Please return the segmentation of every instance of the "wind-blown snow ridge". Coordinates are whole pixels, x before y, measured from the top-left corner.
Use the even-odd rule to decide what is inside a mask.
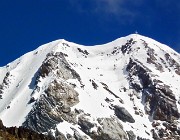
[[[66,139],[71,136],[76,138],[78,136],[84,139],[97,139],[104,138],[104,134],[110,139],[132,139],[136,137],[136,139],[144,138],[149,139],[168,138],[170,137],[177,138],[180,131],[180,122],[179,118],[180,106],[180,89],[179,85],[180,81],[180,55],[172,49],[167,46],[147,37],[136,34],[131,35],[117,39],[114,41],[102,45],[88,46],[81,45],[67,41],[63,39],[54,41],[41,46],[35,50],[24,55],[5,66],[0,68],[0,93],[0,118],[6,126],[23,126],[39,132],[52,132],[55,137],[56,127]],[[118,127],[118,131],[114,130],[114,127]],[[171,126],[174,126],[172,131]]]

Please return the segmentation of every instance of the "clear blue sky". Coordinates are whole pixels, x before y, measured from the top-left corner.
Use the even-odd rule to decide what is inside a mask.
[[[57,39],[63,39],[85,45],[92,45],[106,43],[120,37],[128,35],[135,32],[137,30],[139,34],[147,36],[168,45],[180,53],[180,0],[0,0],[0,67],[19,57],[25,53],[34,49],[41,45]]]

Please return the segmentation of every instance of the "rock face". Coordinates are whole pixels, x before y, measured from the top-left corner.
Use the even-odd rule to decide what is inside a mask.
[[[143,68],[143,66],[138,65],[138,63],[137,62],[133,62],[133,60],[130,60],[129,64],[127,67],[127,71],[129,71],[129,74],[130,80],[132,76],[137,76],[141,81],[141,88],[139,85],[132,83],[130,83],[131,85],[137,92],[142,91],[144,98],[144,102],[145,104],[150,106],[151,107],[146,106],[146,113],[152,115],[153,119],[158,120],[171,122],[175,120],[179,119],[180,115],[177,108],[175,96],[174,96],[173,92],[168,85],[166,85],[161,81],[154,80],[152,81],[151,77],[153,77],[148,74],[149,71],[145,70],[148,68]]]
[[[148,73],[152,72],[146,67],[145,67],[139,63],[135,60],[130,59],[130,61],[127,67],[127,71],[129,72],[130,85],[138,92],[142,92],[143,100],[141,101],[145,104],[144,108],[147,114],[148,114],[155,120],[157,120],[166,121],[165,125],[172,125],[180,118],[180,114],[177,107],[176,103],[176,99],[175,96],[169,86],[165,84],[161,81],[156,79],[152,80],[153,76]],[[158,134],[154,134],[154,138],[157,139],[162,138],[165,136],[178,139],[180,138],[175,136],[177,134],[178,130],[177,125],[174,130],[165,127],[172,133],[164,135],[165,131],[164,129],[159,130]],[[133,76],[137,76],[139,80],[140,78],[141,83],[137,84],[138,83],[133,83],[133,79],[132,78]],[[164,130],[163,134],[160,132]],[[151,130],[154,132],[154,129]]]
[[[45,91],[45,94],[42,94],[38,102],[35,103],[34,107],[30,112],[27,117],[25,122],[23,124],[24,127],[31,129],[38,132],[46,132],[51,128],[55,128],[55,125],[63,121],[63,120],[67,121],[71,123],[76,123],[76,113],[73,111],[71,111],[71,108],[79,102],[78,94],[73,88],[66,84],[61,82],[56,81],[52,81],[48,87]]]
[[[67,62],[65,57],[68,57],[68,55],[61,52],[56,52],[55,55],[52,51],[51,53],[48,53],[46,59],[43,63],[40,68],[39,74],[43,77],[47,76],[51,73],[52,73],[53,70],[57,70],[56,71],[57,76],[62,78],[66,80],[72,78],[78,78],[76,79],[80,80],[80,76],[79,75],[76,71],[72,69],[68,62]]]
[[[59,40],[46,44],[10,63],[6,66],[0,68],[0,120],[0,139],[4,140],[7,133],[12,139],[25,140],[33,139],[40,140],[48,140],[52,139],[59,140],[153,140],[180,140],[180,89],[179,85],[180,81],[180,55],[173,50],[166,46],[146,37],[135,34],[122,38],[118,39],[110,43],[98,46],[87,47],[63,40]]]

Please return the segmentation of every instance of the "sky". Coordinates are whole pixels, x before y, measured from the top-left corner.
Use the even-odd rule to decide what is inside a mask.
[[[154,39],[169,46],[180,53],[180,0],[31,0],[27,1],[23,0],[0,0],[0,66],[3,66],[24,54],[35,49],[39,46],[58,39],[62,39],[84,45],[92,45],[103,44],[124,36],[137,32],[140,34]]]

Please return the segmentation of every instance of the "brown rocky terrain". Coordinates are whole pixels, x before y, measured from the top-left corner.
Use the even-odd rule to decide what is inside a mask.
[[[17,128],[18,127],[10,127],[8,128],[4,126],[1,120],[0,121],[0,140],[54,140],[54,138],[50,136],[45,136],[47,135],[40,134],[31,130],[21,127]]]

